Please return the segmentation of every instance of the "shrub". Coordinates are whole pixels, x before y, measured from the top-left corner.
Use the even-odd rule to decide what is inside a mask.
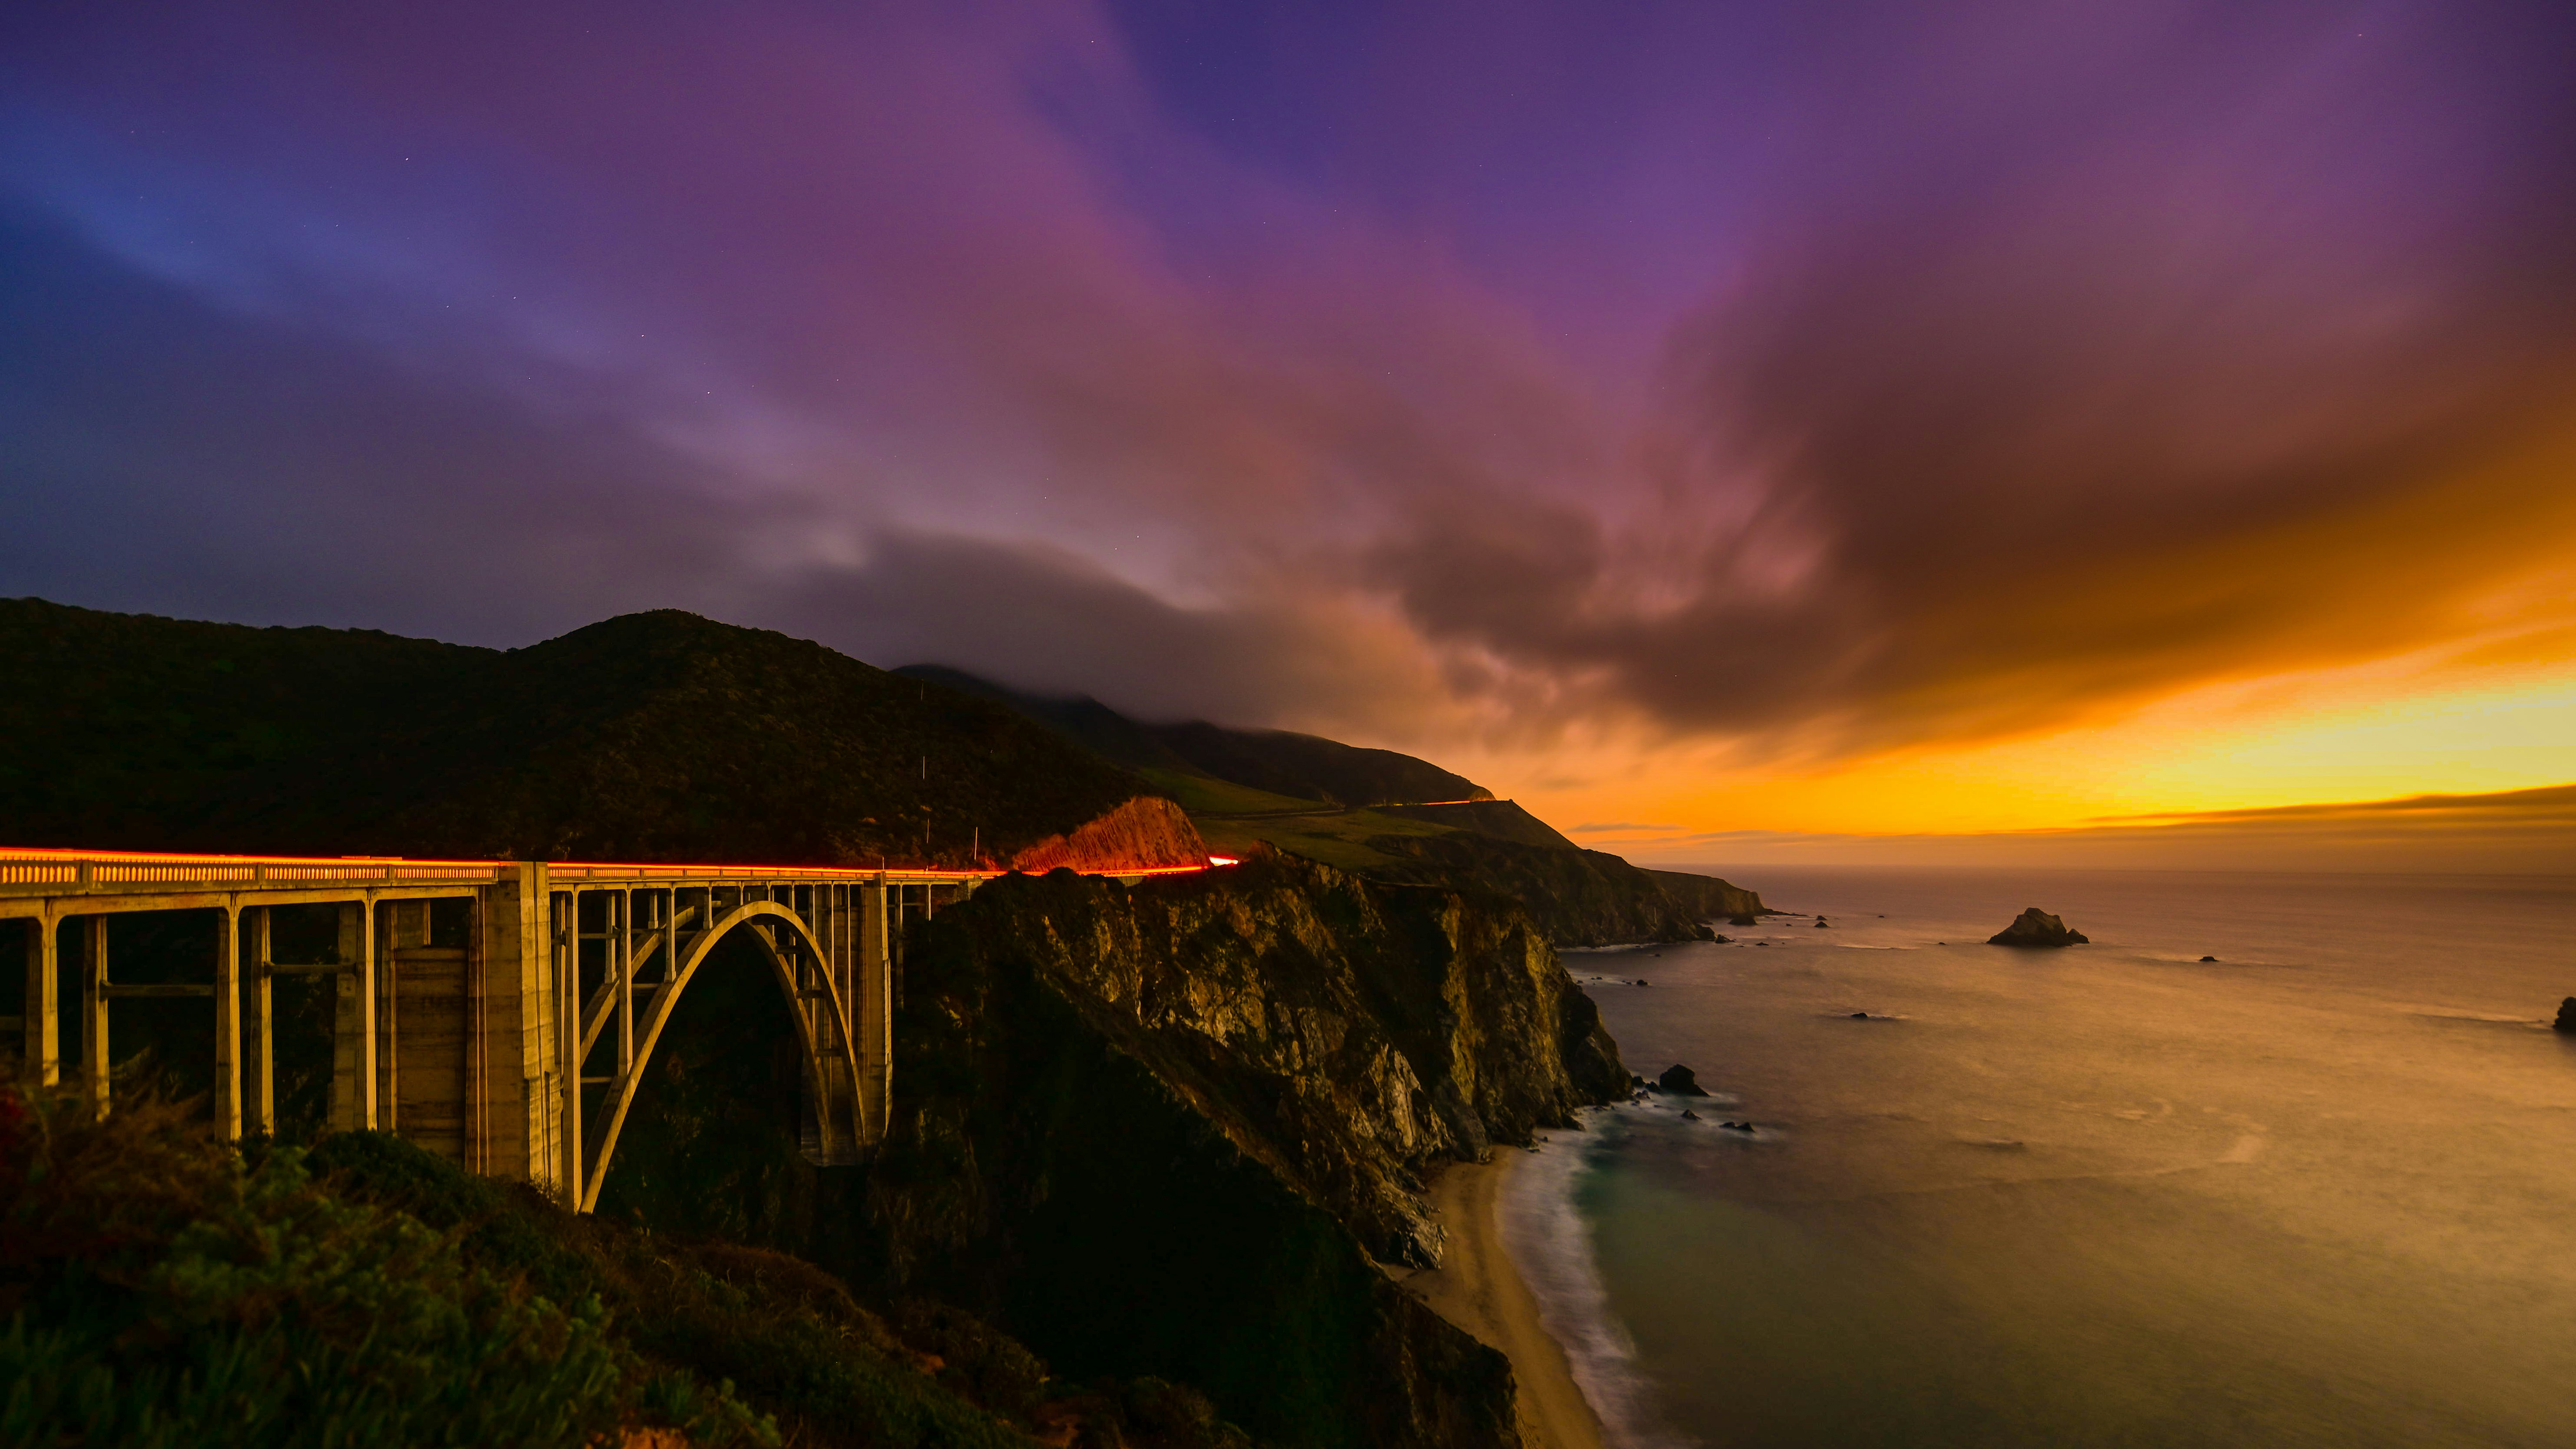
[[[697,1443],[776,1443],[775,1431],[730,1398],[654,1370],[614,1339],[597,1297],[563,1305],[468,1260],[456,1232],[438,1232],[410,1214],[337,1196],[308,1172],[301,1151],[272,1147],[244,1161],[163,1106],[124,1103],[104,1124],[82,1121],[76,1106],[0,1097],[0,1373],[0,1446],[65,1444],[305,1446],[586,1445],[649,1417],[683,1430]]]

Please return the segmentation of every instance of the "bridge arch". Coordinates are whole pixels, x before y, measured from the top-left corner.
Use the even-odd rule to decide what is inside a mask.
[[[861,1133],[858,1086],[860,1073],[849,1011],[829,971],[815,972],[836,1030],[830,1033],[836,1045],[818,1043],[809,1014],[803,1008],[797,970],[770,931],[783,926],[817,962],[829,959],[806,920],[784,904],[752,899],[722,913],[692,938],[684,955],[672,964],[640,1031],[631,1065],[611,1082],[604,1127],[580,1192],[579,1211],[594,1210],[619,1138],[656,1047],[688,985],[717,945],[742,926],[758,924],[751,932],[788,1002],[798,1036],[800,1054],[827,1147],[837,1135],[856,1143]],[[842,1068],[839,1088],[832,1080],[832,1066]]]

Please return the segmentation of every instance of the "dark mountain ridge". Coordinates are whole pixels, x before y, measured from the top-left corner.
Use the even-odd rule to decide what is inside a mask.
[[[622,616],[516,651],[477,649],[353,630],[257,628],[105,613],[31,600],[0,601],[0,648],[11,686],[0,700],[0,839],[12,844],[248,852],[862,864],[999,860],[1049,837],[1068,834],[1157,787],[999,705],[892,675],[807,641],[669,611]]]

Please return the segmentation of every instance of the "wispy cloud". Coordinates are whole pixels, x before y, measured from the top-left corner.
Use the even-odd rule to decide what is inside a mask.
[[[668,602],[807,633],[888,663],[923,655],[1136,708],[1502,746],[1608,733],[1821,756],[2032,730],[2215,678],[2478,638],[2518,586],[2523,630],[2571,623],[2564,592],[2526,586],[2576,553],[2563,401],[2576,381],[2576,124],[2560,71],[2576,16],[2537,6],[2501,20],[2425,0],[2374,7],[2367,27],[2282,6],[1859,6],[1520,7],[1510,17],[1411,3],[1253,19],[1140,6],[515,7],[473,1],[437,8],[195,6],[140,29],[78,6],[12,19],[0,55],[0,264],[72,283],[0,290],[0,416],[21,505],[0,555],[11,590],[173,612],[366,624],[512,644],[618,609]]]

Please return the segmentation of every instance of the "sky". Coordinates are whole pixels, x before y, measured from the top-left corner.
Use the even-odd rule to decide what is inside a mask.
[[[676,607],[813,638],[878,664],[936,661],[1151,716],[1291,727],[1427,754],[1594,843],[1643,859],[1949,859],[1978,850],[2161,863],[2245,859],[2576,870],[2561,786],[2576,770],[2576,8],[2544,3],[2180,3],[1127,3],[85,5],[25,0],[0,18],[0,593],[187,617],[364,627],[514,648],[629,609]]]

